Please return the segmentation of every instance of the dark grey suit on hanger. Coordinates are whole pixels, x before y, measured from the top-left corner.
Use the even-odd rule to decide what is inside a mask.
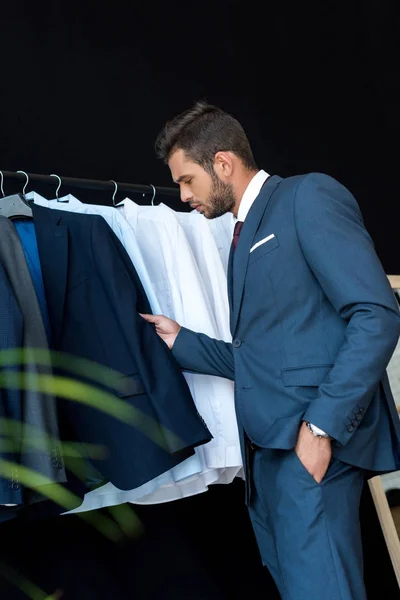
[[[12,222],[4,217],[0,217],[0,259],[2,266],[2,289],[1,304],[8,297],[10,324],[2,323],[1,328],[3,335],[2,349],[23,349],[23,364],[7,365],[3,363],[3,377],[6,383],[2,393],[13,407],[9,417],[21,422],[20,439],[20,463],[34,472],[47,478],[49,483],[59,483],[67,481],[60,443],[56,399],[52,393],[42,393],[37,387],[41,375],[51,375],[51,370],[37,362],[34,349],[39,349],[51,365],[46,335],[39,305],[19,237]],[[15,373],[16,369],[21,373],[21,390],[17,389],[11,382],[7,386],[7,372]],[[14,481],[13,485],[16,489],[19,485]],[[18,479],[18,468],[14,478]]]
[[[22,416],[22,403],[20,390],[7,388],[4,378],[3,363],[6,358],[6,352],[13,348],[20,348],[23,344],[23,318],[5,270],[0,262],[0,366],[1,370],[0,399],[0,417],[1,421],[0,432],[0,442],[7,445],[0,447],[0,459],[11,463],[18,464],[20,460],[20,427]],[[0,472],[0,505],[11,504],[22,505],[22,488],[12,478],[6,478]],[[9,370],[15,373],[19,367],[13,366]],[[7,446],[11,443],[12,447]]]

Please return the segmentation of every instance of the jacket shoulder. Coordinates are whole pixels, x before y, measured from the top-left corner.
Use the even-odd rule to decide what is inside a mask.
[[[331,187],[342,186],[336,179],[329,175],[324,173],[318,172],[308,172],[310,173],[301,174],[282,178],[282,181],[280,187],[284,187],[286,189],[291,189],[296,190],[299,186],[306,187],[321,186],[327,187]]]

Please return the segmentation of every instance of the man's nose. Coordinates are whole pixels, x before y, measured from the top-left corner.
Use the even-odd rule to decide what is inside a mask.
[[[185,188],[184,188],[180,190],[181,201],[185,203],[189,202],[192,198],[192,195],[189,189]]]

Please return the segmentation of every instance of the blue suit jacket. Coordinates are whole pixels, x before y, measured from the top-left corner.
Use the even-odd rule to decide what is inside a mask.
[[[367,469],[382,471],[399,468],[399,420],[387,379],[386,368],[399,337],[400,321],[397,304],[370,237],[364,226],[358,205],[349,191],[331,177],[321,174],[311,174],[284,179],[274,176],[267,180],[245,220],[235,254],[231,252],[228,277],[233,343],[228,344],[182,328],[172,350],[182,368],[234,379],[236,383],[236,405],[239,424],[254,443],[262,447],[288,449],[295,446],[301,420],[308,420],[334,437],[334,454],[343,461]]]

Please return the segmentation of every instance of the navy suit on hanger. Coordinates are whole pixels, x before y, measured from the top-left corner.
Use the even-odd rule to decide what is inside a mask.
[[[100,367],[101,382],[96,381],[93,369],[89,368],[75,378],[95,386],[100,392],[89,392],[94,407],[66,400],[61,400],[60,413],[68,422],[78,439],[89,444],[96,444],[104,449],[104,456],[93,461],[101,476],[121,489],[133,489],[175,466],[193,453],[193,448],[210,440],[212,436],[197,411],[185,380],[176,361],[154,330],[138,313],[150,313],[150,307],[139,278],[123,246],[102,217],[52,210],[34,205],[32,206],[49,316],[55,350],[91,361]],[[128,407],[127,420],[134,410],[134,424],[101,411],[102,391],[112,395],[105,397],[106,409],[114,398]]]

